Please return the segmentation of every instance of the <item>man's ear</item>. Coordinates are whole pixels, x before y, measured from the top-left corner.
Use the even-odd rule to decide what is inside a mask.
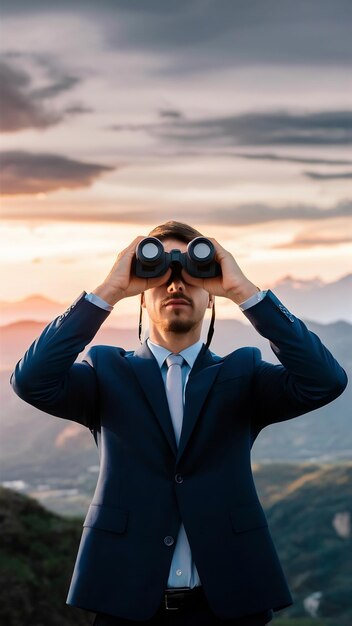
[[[209,294],[209,298],[207,308],[212,309],[214,305],[215,301],[215,297],[211,294]]]

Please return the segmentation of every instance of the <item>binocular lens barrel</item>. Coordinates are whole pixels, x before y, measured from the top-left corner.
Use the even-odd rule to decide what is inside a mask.
[[[197,237],[188,244],[188,253],[192,260],[197,263],[209,263],[214,258],[215,254],[215,250],[213,245],[211,241],[204,237]]]
[[[208,244],[203,242],[204,243],[200,242],[201,243],[196,243],[196,244],[193,248],[193,253],[196,258],[200,260],[208,258],[210,253],[211,253],[211,250]]]
[[[152,260],[158,256],[158,247],[153,243],[149,242],[149,243],[144,244],[141,251],[144,258]]]
[[[136,252],[136,258],[144,264],[153,264],[159,260],[164,253],[164,249],[162,243],[158,239],[153,237],[149,237],[144,239],[138,244]]]

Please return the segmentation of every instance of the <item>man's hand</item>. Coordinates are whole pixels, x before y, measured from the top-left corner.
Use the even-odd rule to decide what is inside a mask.
[[[244,301],[259,291],[259,288],[249,281],[243,273],[232,255],[227,251],[213,238],[209,238],[215,247],[216,255],[215,259],[221,266],[222,276],[206,279],[192,277],[183,270],[182,272],[187,283],[196,286],[200,286],[213,295],[228,298],[238,304]]]
[[[141,236],[137,236],[130,245],[118,254],[116,261],[106,279],[92,293],[97,295],[110,304],[113,305],[121,299],[139,294],[148,289],[162,285],[170,276],[171,272],[170,268],[162,277],[146,279],[144,278],[139,278],[132,274],[131,269],[132,263],[138,243],[146,237]]]

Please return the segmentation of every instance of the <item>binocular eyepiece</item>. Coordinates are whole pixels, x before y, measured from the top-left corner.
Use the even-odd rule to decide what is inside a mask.
[[[209,239],[200,236],[189,242],[185,253],[177,249],[173,249],[169,252],[165,251],[162,242],[158,239],[154,237],[148,237],[144,239],[138,244],[134,261],[133,271],[137,277],[150,278],[162,276],[170,267],[174,270],[183,268],[191,277],[209,278],[221,275],[221,269],[219,264],[215,260],[215,247]]]

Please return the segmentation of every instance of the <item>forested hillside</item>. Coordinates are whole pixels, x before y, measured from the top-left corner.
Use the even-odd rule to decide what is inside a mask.
[[[349,626],[352,622],[352,608],[350,600],[352,584],[351,536],[352,464],[344,464],[332,466],[312,465],[297,466],[293,465],[268,464],[255,467],[255,477],[259,492],[266,511],[269,523],[295,602],[293,607],[276,616],[274,620],[275,626]],[[93,615],[67,606],[65,601],[82,528],[82,519],[62,517],[46,510],[35,500],[3,488],[0,492],[0,527],[2,542],[0,557],[0,621],[7,626],[87,626],[92,623]]]

